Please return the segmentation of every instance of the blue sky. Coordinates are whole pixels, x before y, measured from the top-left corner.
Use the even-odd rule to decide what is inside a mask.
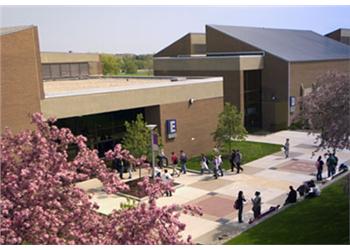
[[[231,6],[104,6],[7,6],[1,8],[1,26],[36,25],[39,29],[40,47],[42,51],[59,51],[90,52],[123,53],[155,53],[188,32],[205,32],[205,24],[215,24],[280,28],[303,29],[312,30],[321,34],[327,33],[341,27],[350,29],[350,6],[302,6],[298,7],[278,6],[247,7]]]

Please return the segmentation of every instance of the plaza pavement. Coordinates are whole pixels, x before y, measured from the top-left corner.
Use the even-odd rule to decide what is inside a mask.
[[[190,233],[194,243],[203,244],[220,244],[248,228],[248,220],[253,217],[250,200],[254,195],[255,191],[260,191],[262,199],[262,212],[273,206],[282,205],[287,195],[290,184],[296,188],[304,181],[315,178],[315,168],[314,163],[318,155],[323,155],[324,151],[319,152],[312,156],[312,152],[316,149],[314,142],[314,137],[304,132],[288,131],[282,131],[262,136],[249,135],[247,140],[260,142],[284,144],[286,138],[290,138],[290,158],[286,159],[281,151],[243,165],[244,172],[239,174],[233,173],[229,170],[225,172],[224,176],[216,180],[209,174],[202,175],[190,172],[175,179],[181,186],[177,188],[172,197],[162,197],[157,202],[159,206],[174,204],[189,204],[201,206],[204,213],[202,217],[186,215],[181,215],[180,220],[186,224],[186,228],[182,235],[186,238]],[[126,198],[115,195],[108,195],[101,190],[102,186],[98,180],[93,179],[77,185],[92,195],[92,200],[100,206],[99,212],[108,214],[114,209],[119,209],[122,202],[126,202]],[[233,209],[233,203],[241,189],[247,201],[244,207],[244,223],[239,225],[237,217],[237,210]],[[338,163],[350,162],[350,151],[337,151]],[[323,175],[326,176],[326,168],[325,166]],[[139,174],[134,174],[135,179]]]

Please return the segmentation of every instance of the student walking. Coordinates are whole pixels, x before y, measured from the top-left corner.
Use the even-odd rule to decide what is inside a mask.
[[[205,173],[203,172],[206,171],[210,174],[210,170],[208,166],[208,160],[206,156],[202,153],[201,156],[200,162],[201,170],[201,174]]]
[[[132,177],[132,166],[130,162],[126,161],[124,162],[124,166],[125,166],[127,171],[129,175],[129,177],[127,178],[131,179]]]
[[[186,167],[187,160],[187,156],[183,150],[181,150],[180,153],[180,159],[181,169],[181,173],[186,174],[187,170],[187,165]]]
[[[230,157],[231,171],[232,172],[234,172],[234,168],[236,167],[235,160],[236,154],[236,150],[232,150]]]
[[[243,211],[244,202],[246,201],[243,194],[243,191],[239,191],[237,200],[235,201],[234,206],[236,210],[237,208],[238,212],[238,221],[239,223],[243,223],[242,215]]]
[[[240,170],[243,171],[243,168],[241,167],[242,153],[241,155],[240,150],[237,150],[236,153],[235,158],[235,162],[237,169],[237,174],[239,174]]]
[[[214,168],[213,170],[215,179],[219,178],[218,177],[219,168],[220,162],[218,156],[215,156],[215,157],[213,161]]]
[[[164,172],[161,177],[163,182],[166,183],[168,183],[172,181],[172,178],[170,174],[169,174],[167,169],[164,169]],[[166,190],[165,192],[166,196],[172,196],[172,194],[171,190]]]
[[[262,203],[261,201],[260,192],[256,191],[255,193],[255,197],[251,199],[253,205],[252,209],[254,214],[254,219],[257,219],[261,214],[261,203]]]
[[[289,142],[289,138],[287,138],[283,148],[284,148],[285,158],[288,158],[289,156],[289,145],[290,147]]]
[[[171,162],[173,169],[173,176],[177,175],[178,177],[180,176],[180,172],[178,171],[177,170],[178,158],[176,154],[174,153],[176,152],[172,152],[171,155]]]
[[[316,165],[317,175],[316,173],[316,178],[318,181],[322,181],[322,174],[324,162],[322,160],[322,156],[319,156],[315,164]]]
[[[222,156],[220,155],[218,155],[218,170],[220,171],[220,175],[223,177],[224,176],[223,171],[223,163]]]

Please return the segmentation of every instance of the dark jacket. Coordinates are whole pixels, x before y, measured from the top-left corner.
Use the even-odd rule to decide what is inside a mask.
[[[286,203],[295,203],[297,200],[297,193],[294,189],[290,191],[286,200]]]
[[[243,202],[245,202],[246,201],[243,195],[242,197],[238,197],[237,202],[238,208],[242,208],[243,206]]]

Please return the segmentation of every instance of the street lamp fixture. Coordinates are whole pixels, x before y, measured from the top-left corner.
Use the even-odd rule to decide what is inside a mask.
[[[150,130],[151,138],[151,144],[152,160],[152,177],[154,180],[155,170],[154,172],[155,164],[155,157],[153,145],[153,133],[154,129],[158,126],[154,124],[149,124],[145,126]]]

